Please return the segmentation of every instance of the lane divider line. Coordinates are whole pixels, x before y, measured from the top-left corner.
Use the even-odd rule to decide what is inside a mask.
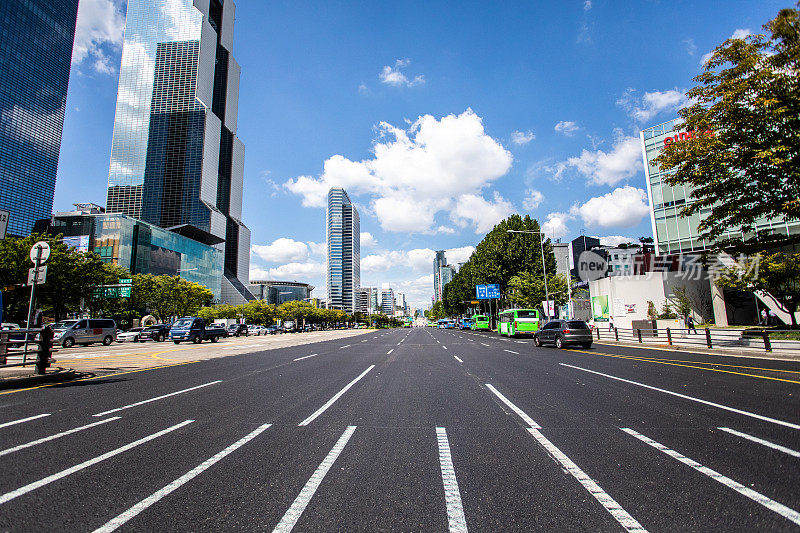
[[[529,433],[539,442],[551,456],[555,459],[603,506],[625,530],[629,532],[646,533],[646,529],[592,479],[567,456],[535,428],[528,428]]]
[[[459,358],[460,357],[454,355],[454,357],[459,363],[463,363],[463,360]]]
[[[486,347],[490,347],[490,345],[482,342],[479,344],[481,344]]]
[[[800,513],[771,499],[766,496],[727,477],[653,440],[629,428],[619,428],[624,432],[673,458],[691,467],[714,480],[734,490],[791,521],[800,526]]]
[[[93,427],[97,426],[120,419],[120,416],[116,416],[75,428],[42,438],[4,450],[0,451],[0,456],[6,455],[30,447],[81,431]]]
[[[564,366],[599,375],[612,379],[624,382],[678,397],[732,412],[746,416],[780,425],[794,429],[800,429],[800,425],[785,421],[772,418],[747,411],[723,405],[675,392],[630,380],[615,376],[571,365],[563,363],[558,364]]]
[[[510,353],[519,355],[519,352],[511,351],[513,350],[504,349],[504,351]]]
[[[375,367],[374,364],[369,367],[357,377],[349,383],[329,400],[321,407],[311,415],[301,422],[298,426],[305,426],[309,424],[326,410],[356,383]]]
[[[94,533],[109,533],[115,530],[145,510],[205,471],[219,461],[269,428],[273,424],[263,424],[255,430],[205,461],[193,469],[122,513],[95,530]]]
[[[337,459],[355,431],[358,426],[348,426],[331,450],[309,479],[290,507],[273,530],[273,533],[289,533],[294,527],[329,470]]]
[[[4,423],[0,424],[0,428],[2,428],[22,423],[41,418],[51,416],[51,413],[45,413],[25,418]]]
[[[537,429],[541,428],[531,417],[514,404],[493,386],[488,383],[484,385],[493,393],[508,407],[522,419],[528,427]]]
[[[343,346],[342,346],[338,349],[342,349],[351,347],[351,345],[345,345]]]
[[[446,350],[448,349],[446,346],[442,345],[442,348]]]
[[[119,454],[171,432],[176,430],[195,421],[193,420],[186,420],[182,422],[160,431],[120,447],[61,471],[2,495],[0,495],[0,504],[6,503],[20,496],[53,482]]]
[[[390,355],[393,351],[393,349],[390,349],[387,353],[387,355]]]
[[[800,452],[771,442],[754,436],[725,427],[718,427],[719,430],[729,433],[765,446],[785,453],[794,457],[800,458]]]
[[[440,465],[445,496],[449,529],[449,533],[467,533],[467,527],[459,489],[454,469],[450,447],[445,427],[437,427],[436,430]]]
[[[92,415],[95,417],[100,417],[112,413],[117,412],[134,407],[149,403],[180,394],[213,385],[221,382],[223,380],[216,380],[211,382],[193,387],[163,395],[138,402]]]
[[[293,359],[294,362],[298,361],[316,356],[319,355],[315,353],[315,354],[308,355],[306,356],[300,357]]]

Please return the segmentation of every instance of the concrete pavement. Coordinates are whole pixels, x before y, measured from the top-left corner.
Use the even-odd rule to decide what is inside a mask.
[[[225,357],[155,370],[114,375],[0,396],[0,526],[3,530],[262,531],[557,531],[800,530],[798,483],[800,454],[800,365],[792,362],[755,360],[604,346],[581,351],[534,347],[530,341],[457,331],[406,328],[269,350],[254,345]]]

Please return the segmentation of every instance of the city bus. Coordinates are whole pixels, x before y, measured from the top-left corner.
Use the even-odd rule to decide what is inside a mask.
[[[490,330],[489,316],[476,314],[471,317],[472,319],[471,330]]]
[[[539,328],[539,312],[535,309],[509,309],[499,313],[498,333],[512,337],[519,335],[533,335]]]
[[[455,327],[455,320],[453,319],[441,319],[437,321],[437,324],[439,329],[450,329]]]

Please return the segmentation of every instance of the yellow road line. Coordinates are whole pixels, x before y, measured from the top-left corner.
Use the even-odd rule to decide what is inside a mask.
[[[800,371],[785,370],[770,368],[758,367],[754,367],[743,365],[734,365],[722,364],[714,362],[705,362],[681,360],[662,359],[640,356],[617,354],[609,354],[621,357],[638,358],[643,360],[647,360],[655,362],[661,361],[665,361],[673,363],[684,363],[708,365],[724,367],[740,368],[752,370],[757,370],[786,373],[800,374]],[[585,352],[588,353],[603,353],[601,352]]]
[[[70,358],[65,356],[61,361],[74,361],[91,360],[115,357],[136,356],[155,356],[176,351],[194,350],[203,348],[209,346],[195,346],[193,347],[176,348],[154,352],[137,352],[131,353],[111,354],[99,356]],[[56,357],[57,361],[58,357]]]
[[[163,365],[147,368],[127,371],[84,378],[80,378],[73,381],[85,381],[132,373],[166,368],[201,362],[199,361],[188,361],[167,365]],[[32,390],[37,389],[50,387],[63,384],[69,382],[58,382],[56,383],[52,383],[31,387],[0,392],[0,395],[3,395]]]
[[[652,359],[648,359],[631,356],[627,356],[615,354],[610,354],[598,352],[591,352],[573,349],[572,352],[577,352],[592,355],[608,357],[620,358],[638,361],[645,362],[690,368],[745,376],[757,378],[791,383],[800,384],[800,381],[764,376],[733,371],[681,364]],[[775,371],[773,368],[768,370]]]

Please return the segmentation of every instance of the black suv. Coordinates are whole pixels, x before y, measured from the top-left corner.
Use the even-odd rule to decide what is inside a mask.
[[[147,326],[142,333],[143,336],[146,336],[157,342],[161,342],[165,341],[168,337],[169,331],[171,327],[171,324],[157,324],[155,325]]]
[[[555,347],[559,349],[568,345],[579,345],[586,349],[592,346],[592,333],[590,328],[584,321],[578,320],[554,320],[547,323],[534,334],[534,342],[536,346],[540,346],[546,343],[552,343]]]
[[[228,326],[227,330],[228,336],[234,336],[238,337],[242,335],[248,336],[248,324],[237,324],[235,323]]]

